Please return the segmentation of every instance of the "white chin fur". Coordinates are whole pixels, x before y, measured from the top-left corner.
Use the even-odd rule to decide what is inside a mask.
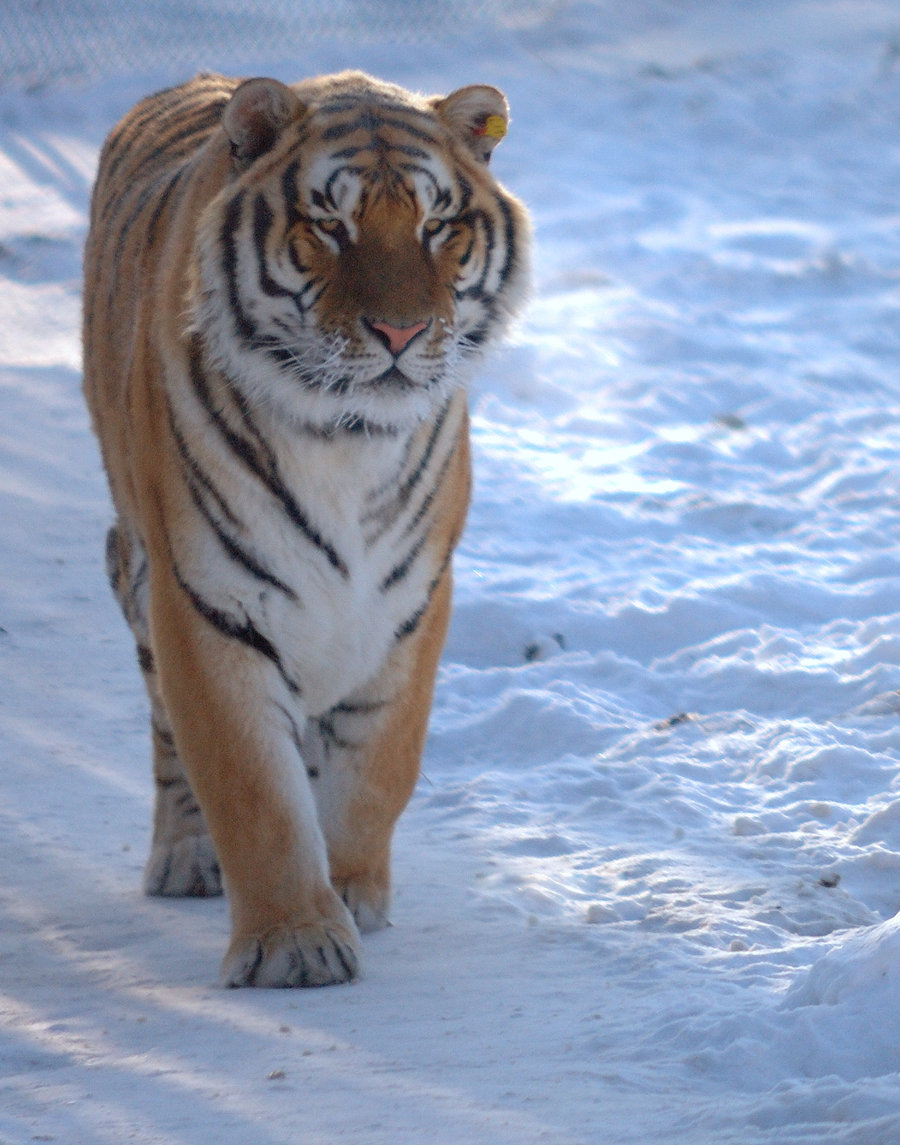
[[[214,323],[206,324],[204,336],[211,365],[221,369],[238,389],[252,408],[268,410],[287,424],[328,430],[362,421],[376,430],[410,431],[436,413],[455,390],[468,383],[483,354],[454,350],[449,354],[440,379],[427,385],[411,383],[408,387],[386,382],[360,380],[345,386],[335,384],[343,373],[339,353],[322,351],[322,358],[329,357],[330,369],[318,376],[313,372],[277,362],[264,350],[247,347]],[[335,383],[328,385],[328,372],[335,378]]]

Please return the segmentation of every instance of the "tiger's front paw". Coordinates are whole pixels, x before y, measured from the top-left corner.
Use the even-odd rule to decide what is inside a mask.
[[[361,975],[361,953],[357,936],[340,924],[329,921],[319,924],[281,925],[261,935],[254,935],[234,940],[223,962],[222,981],[228,987],[250,986],[263,987],[312,987],[352,982]]]
[[[334,889],[349,910],[360,932],[364,934],[373,932],[391,925],[389,917],[390,899],[390,888],[383,878],[361,877],[349,877],[343,879],[333,878]]]
[[[222,894],[222,878],[214,847],[210,835],[187,835],[170,844],[155,844],[145,869],[144,880],[145,894],[153,896],[192,897],[214,897]]]

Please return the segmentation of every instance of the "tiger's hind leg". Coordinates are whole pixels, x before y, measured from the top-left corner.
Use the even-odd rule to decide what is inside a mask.
[[[201,811],[177,753],[166,713],[160,701],[154,699],[152,722],[154,780],[156,789],[153,838],[150,855],[144,871],[144,890],[147,895],[209,897],[222,894],[222,880],[215,849]]]
[[[150,855],[144,872],[144,890],[148,895],[209,897],[222,894],[222,880],[214,847],[204,819],[176,749],[168,715],[159,690],[147,619],[147,564],[142,544],[128,536],[120,526],[112,526],[107,537],[107,570],[112,588],[136,641],[139,662],[151,705],[151,726],[155,791],[154,829]]]

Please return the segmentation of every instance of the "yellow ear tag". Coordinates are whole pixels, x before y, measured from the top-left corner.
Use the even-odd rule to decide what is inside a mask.
[[[490,137],[500,140],[507,134],[507,122],[501,115],[491,115],[487,117],[481,133]]]

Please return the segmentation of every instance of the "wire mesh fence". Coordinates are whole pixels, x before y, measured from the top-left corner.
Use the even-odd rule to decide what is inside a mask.
[[[163,67],[171,71],[215,66],[215,60],[226,55],[231,61],[284,53],[286,46],[332,37],[360,41],[392,40],[411,44],[434,41],[472,23],[516,24],[559,5],[551,0],[0,0],[0,83],[4,86],[35,86],[67,80],[102,77]]]

